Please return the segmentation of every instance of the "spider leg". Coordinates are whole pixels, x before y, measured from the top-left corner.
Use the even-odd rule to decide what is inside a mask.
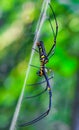
[[[22,124],[19,124],[19,127],[22,127],[34,124],[35,123],[47,116],[49,114],[51,107],[51,95],[52,97],[51,92],[51,88],[49,91],[49,107],[47,111],[40,115],[40,116],[29,122],[26,122]]]
[[[48,18],[52,31],[54,35],[54,43],[52,47],[48,53],[47,56],[49,56],[53,50],[53,55],[54,53],[54,49],[56,45],[56,40],[58,32],[58,25],[56,17],[52,7],[50,3],[49,4],[49,5],[53,14],[56,26],[56,33],[55,33],[52,25],[51,20],[52,19]]]
[[[40,69],[40,67],[30,64],[30,66],[36,68]],[[44,66],[44,68],[49,69],[49,68]]]
[[[54,56],[54,49],[56,45],[56,36],[52,25],[51,20],[52,19],[48,18],[51,28],[53,32],[54,38],[54,43],[52,47],[48,53],[47,56],[48,57],[51,53],[52,52]]]
[[[25,84],[28,86],[36,86],[46,82],[46,80],[40,82],[38,82],[34,84]],[[48,77],[48,80],[52,79],[53,77],[52,75],[49,79]]]
[[[33,48],[32,49],[38,53],[40,52],[36,49],[34,48]]]
[[[38,117],[31,121],[23,123],[24,124],[19,124],[19,127],[22,127],[34,124],[35,123],[42,119],[46,116],[48,115],[49,111],[48,109],[47,111]]]
[[[56,32],[55,37],[57,37],[58,31],[58,25],[57,21],[56,16],[52,7],[50,3],[49,4],[49,5],[53,14],[55,20],[56,26]]]
[[[33,98],[37,97],[41,95],[45,92],[47,91],[47,86],[43,91],[38,94],[34,95],[35,96],[30,96],[24,98]]]
[[[32,67],[40,69],[40,67],[30,64],[31,67],[32,65]]]
[[[28,99],[29,98],[33,98],[37,97],[41,95],[47,91],[47,86],[43,91],[35,95],[26,97],[24,97]],[[35,84],[30,84],[30,86],[35,86],[35,85],[40,83],[41,84],[47,81],[41,81],[43,82],[39,82]],[[48,79],[49,80],[53,78],[53,77],[53,76]]]

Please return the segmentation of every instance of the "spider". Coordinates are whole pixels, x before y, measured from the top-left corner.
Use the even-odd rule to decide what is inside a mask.
[[[40,60],[40,67],[38,67],[34,65],[29,65],[36,68],[39,68],[39,72],[38,70],[37,75],[42,77],[43,75],[45,79],[45,81],[42,81],[35,84],[28,84],[34,86],[38,84],[42,84],[42,83],[46,82],[46,84],[47,84],[45,89],[40,93],[36,95],[29,97],[26,98],[33,98],[38,96],[42,94],[48,90],[49,98],[49,105],[47,111],[42,114],[36,118],[31,121],[27,122],[24,123],[19,125],[21,127],[30,125],[35,123],[48,115],[51,109],[51,99],[52,95],[51,86],[49,80],[53,78],[53,77],[52,75],[49,79],[47,75],[47,70],[48,68],[44,65],[48,64],[46,63],[49,62],[50,57],[54,55],[54,49],[56,45],[56,41],[58,30],[58,25],[55,14],[52,7],[50,3],[49,4],[50,8],[54,17],[55,22],[56,26],[56,31],[55,33],[52,25],[51,20],[49,17],[48,19],[53,33],[54,37],[54,42],[51,48],[48,53],[48,55],[46,52],[43,41],[40,41],[36,43],[36,44],[38,48],[38,50],[33,48],[33,50],[34,50],[39,54]]]

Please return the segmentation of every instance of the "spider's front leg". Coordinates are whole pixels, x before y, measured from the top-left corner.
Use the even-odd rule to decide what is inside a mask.
[[[56,40],[58,32],[58,25],[57,21],[56,16],[52,7],[50,3],[49,2],[49,6],[52,12],[52,16],[53,15],[56,26],[56,30],[54,32],[53,26],[51,20],[50,16],[49,18],[48,16],[48,20],[50,24],[53,34],[54,38],[54,43],[51,48],[47,55],[47,57],[52,57],[50,56],[54,55],[54,49],[56,45]]]

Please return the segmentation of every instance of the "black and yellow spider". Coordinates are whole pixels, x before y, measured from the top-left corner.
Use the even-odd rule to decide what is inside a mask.
[[[36,95],[29,97],[26,98],[33,98],[38,96],[42,94],[48,90],[49,98],[49,105],[48,110],[36,118],[31,121],[27,122],[24,123],[19,125],[20,127],[27,126],[33,124],[38,121],[47,116],[51,108],[51,100],[52,94],[50,82],[49,80],[52,78],[53,78],[53,76],[49,78],[48,78],[46,70],[47,69],[45,65],[46,65],[47,62],[49,62],[50,57],[53,56],[54,52],[54,49],[56,45],[56,41],[58,30],[58,25],[55,14],[52,7],[50,3],[49,4],[50,8],[54,17],[55,22],[56,26],[56,31],[55,33],[52,25],[51,20],[49,17],[48,19],[53,33],[54,37],[54,43],[53,43],[51,48],[48,53],[48,55],[46,52],[43,41],[40,41],[36,43],[36,44],[38,48],[38,50],[37,50],[33,48],[39,55],[40,59],[40,63],[39,72],[38,70],[37,75],[42,77],[42,75],[45,79],[45,81],[42,81],[35,84],[29,84],[32,86],[39,84],[39,85],[45,82],[47,83],[45,84],[47,84],[45,89],[40,93]],[[29,65],[36,68],[38,68],[38,67],[34,65]]]

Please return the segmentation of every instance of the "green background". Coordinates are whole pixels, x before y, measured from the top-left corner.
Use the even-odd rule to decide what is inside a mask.
[[[31,126],[20,128],[18,126],[18,122],[23,122],[28,121],[35,118],[36,116],[45,111],[48,105],[48,93],[45,94],[37,98],[33,99],[28,99],[30,100],[25,99],[26,96],[35,94],[42,89],[41,84],[37,87],[26,87],[19,115],[16,126],[16,130],[41,130],[39,129],[48,130],[75,130],[79,128],[78,124],[77,119],[79,119],[78,112],[79,114],[79,98],[78,94],[79,90],[79,45],[79,4],[78,0],[70,0],[63,2],[63,0],[52,0],[51,3],[56,15],[58,24],[58,29],[57,44],[55,49],[55,53],[53,57],[49,59],[47,66],[53,70],[54,76],[50,83],[52,88],[52,108],[50,114],[45,118],[41,121]],[[43,0],[1,0],[0,3],[0,130],[9,130],[9,129],[15,109],[21,92],[29,62],[33,44],[36,27],[40,14],[42,6]],[[43,40],[47,53],[52,46],[53,40],[53,36],[49,22],[46,19],[40,33],[40,40]],[[37,69],[31,67],[30,72],[28,79],[28,83],[34,83],[43,79],[36,75]],[[55,23],[50,9],[48,6],[47,16],[50,16],[52,20],[52,24],[55,31]],[[39,61],[39,56],[35,52],[32,63],[33,64],[37,65],[37,61]],[[43,87],[46,85],[44,83]]]

